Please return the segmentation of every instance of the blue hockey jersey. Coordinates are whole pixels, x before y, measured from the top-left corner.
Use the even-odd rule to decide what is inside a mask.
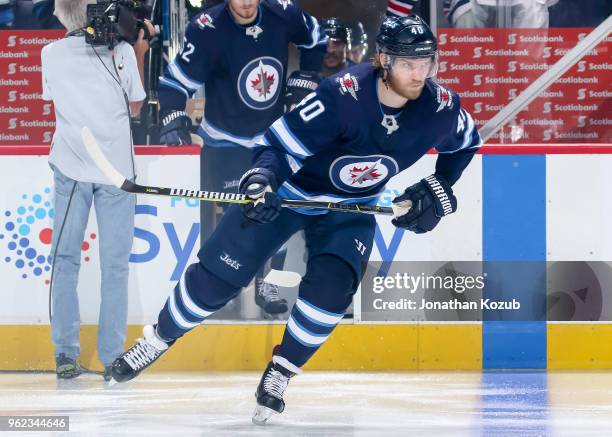
[[[389,179],[414,163],[434,147],[439,153],[436,165],[436,174],[444,177],[452,184],[456,182],[482,143],[473,119],[460,105],[459,96],[431,80],[427,80],[422,92],[416,100],[408,101],[399,114],[385,116],[378,98],[378,72],[370,64],[358,64],[322,81],[317,90],[305,98],[297,107],[274,122],[259,143],[254,166],[267,168],[275,173],[279,185],[278,192],[282,198],[352,203],[375,204]]]
[[[304,13],[294,2],[281,0],[262,0],[255,23],[243,26],[236,23],[225,3],[211,7],[192,19],[186,31],[183,49],[167,67],[159,82],[159,97],[162,110],[169,109],[184,109],[186,100],[205,83],[205,114],[200,131],[209,146],[221,146],[228,142],[250,147],[255,141],[283,111],[283,92],[288,58],[288,44],[292,43],[301,48],[312,48],[325,39],[315,18]]]

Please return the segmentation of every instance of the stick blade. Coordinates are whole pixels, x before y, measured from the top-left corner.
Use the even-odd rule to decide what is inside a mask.
[[[298,273],[290,271],[284,271],[272,269],[266,276],[264,279],[265,282],[282,287],[292,288],[298,286],[300,283],[302,278]]]
[[[88,153],[96,165],[115,187],[121,188],[126,179],[121,173],[119,173],[107,159],[89,128],[86,126],[81,129],[81,136],[86,149]]]

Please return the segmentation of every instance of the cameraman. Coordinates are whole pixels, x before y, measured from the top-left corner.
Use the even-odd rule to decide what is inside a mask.
[[[44,47],[41,54],[42,62],[43,99],[54,101],[56,124],[49,160],[54,176],[54,203],[55,213],[51,254],[53,258],[52,289],[52,339],[55,349],[57,378],[74,378],[82,372],[78,359],[80,351],[79,336],[80,327],[77,282],[81,259],[81,248],[92,202],[95,206],[99,235],[101,278],[101,299],[98,334],[98,356],[104,367],[104,380],[110,380],[110,365],[123,351],[127,322],[128,262],[131,249],[134,229],[135,196],[113,187],[88,156],[81,139],[81,128],[88,126],[108,158],[117,169],[128,177],[135,177],[129,117],[138,115],[146,95],[143,86],[144,57],[150,46],[142,28],[133,47],[122,41],[111,50],[104,46],[92,46],[86,43],[84,30],[88,23],[86,7],[95,0],[55,0],[55,15],[68,31],[67,36]],[[154,35],[154,29],[150,22],[145,22],[150,35]]]

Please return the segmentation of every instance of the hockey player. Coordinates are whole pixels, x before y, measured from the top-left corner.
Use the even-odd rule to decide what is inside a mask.
[[[205,114],[198,132],[208,147],[228,147],[241,146],[251,149],[270,124],[283,113],[282,91],[285,81],[288,58],[288,42],[294,43],[298,48],[305,49],[313,48],[324,40],[316,19],[306,14],[290,0],[227,0],[222,3],[211,7],[192,19],[188,26],[182,51],[167,67],[159,85],[160,112],[162,124],[160,135],[161,142],[170,145],[191,144],[190,130],[191,124],[188,115],[184,112],[186,101],[197,90],[205,84]]]
[[[295,232],[304,229],[308,251],[307,270],[300,285],[299,296],[289,318],[281,344],[277,346],[257,388],[254,422],[263,423],[274,413],[281,413],[285,406],[283,394],[289,382],[326,340],[343,316],[362,277],[362,266],[369,258],[375,230],[375,219],[372,215],[280,208],[280,198],[374,204],[383,192],[388,180],[413,164],[433,147],[438,151],[435,172],[407,189],[393,201],[397,212],[392,224],[417,233],[432,231],[443,217],[456,211],[457,203],[452,187],[479,148],[481,141],[471,116],[460,107],[459,96],[431,81],[437,70],[437,42],[429,27],[416,14],[403,18],[391,17],[384,20],[377,35],[377,52],[374,65],[359,64],[325,80],[293,110],[275,122],[260,141],[254,168],[244,174],[239,190],[257,201],[252,205],[230,207],[215,232],[198,253],[199,262],[189,266],[160,312],[156,325],[144,327],[144,337],[112,364],[115,381],[129,381],[160,357],[180,337],[197,326],[241,291],[264,261]]]
[[[350,48],[347,56],[349,61],[355,64],[361,63],[368,51],[368,36],[364,28],[363,23],[359,22],[354,22],[349,25]]]
[[[283,112],[283,94],[288,58],[288,43],[293,42],[299,49],[310,49],[325,41],[316,19],[306,14],[290,0],[227,0],[205,10],[191,20],[187,29],[182,51],[167,67],[159,82],[160,117],[161,121],[160,142],[169,145],[191,144],[191,120],[184,110],[188,98],[205,84],[205,113],[198,131],[204,142],[201,159],[201,189],[213,191],[235,191],[241,175],[251,166],[253,146],[263,133]],[[277,288],[258,279],[256,283],[256,294],[261,305],[277,313],[286,311],[287,307],[278,296]],[[218,208],[213,204],[203,204],[201,209],[202,239],[207,239],[216,225]]]
[[[321,73],[323,77],[327,77],[337,73],[353,64],[348,59],[348,54],[350,51],[350,30],[347,25],[338,18],[332,17],[322,21],[322,27],[328,39],[325,52],[323,56],[322,67]]]

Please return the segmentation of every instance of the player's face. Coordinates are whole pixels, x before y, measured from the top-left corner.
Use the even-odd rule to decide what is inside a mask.
[[[239,22],[247,23],[255,19],[258,11],[259,0],[229,0],[229,5],[230,9],[235,16],[239,19]]]
[[[323,64],[325,68],[332,69],[337,68],[341,66],[345,61],[346,57],[346,44],[342,41],[335,39],[330,38],[328,41],[326,52],[323,60]]]
[[[403,58],[399,57],[394,60],[389,76],[389,83],[393,90],[398,94],[404,97],[412,100],[418,98],[424,86],[426,80],[430,75],[433,68],[434,59],[428,58]]]

